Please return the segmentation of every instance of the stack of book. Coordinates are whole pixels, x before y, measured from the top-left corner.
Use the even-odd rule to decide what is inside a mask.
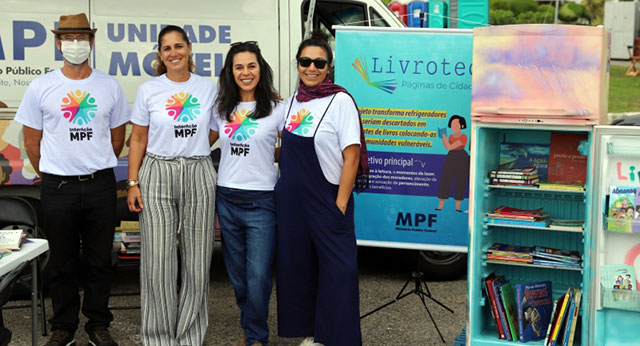
[[[564,295],[563,295],[555,301],[550,321],[544,342],[544,346],[550,346],[563,345],[572,346],[578,322],[581,297],[581,292],[579,288],[569,287]]]
[[[121,221],[120,227],[116,228],[116,231],[114,235],[114,243],[119,243],[119,259],[140,259],[140,229],[138,221]]]
[[[555,219],[551,219],[550,221],[549,228],[554,230],[577,231],[584,231],[584,220],[577,220]]]
[[[533,186],[539,182],[539,178],[537,169],[534,165],[530,167],[512,168],[491,170],[489,173],[490,184],[497,185],[518,185]]]
[[[521,209],[504,206],[497,207],[491,212],[487,214],[489,224],[516,226],[539,227],[546,227],[549,223],[548,214],[542,213],[543,208],[528,210]]]
[[[550,181],[544,182],[539,182],[538,187],[541,189],[545,189],[565,191],[584,191],[585,187],[584,183],[580,182],[573,183],[565,182],[562,183]]]
[[[579,252],[575,251],[564,250],[539,246],[535,246],[534,251],[530,252],[533,258],[533,264],[539,265],[570,268],[582,268],[582,260]]]
[[[498,337],[505,340],[526,342],[533,340],[540,340],[544,338],[552,315],[553,305],[551,282],[546,281],[512,285],[504,276],[497,276],[493,272],[484,279],[483,288],[490,304],[490,310],[495,322]]]
[[[533,258],[531,254],[534,248],[495,243],[487,249],[487,260],[490,260],[492,262],[506,262],[533,263]]]
[[[0,250],[20,250],[21,246],[26,241],[27,234],[24,230],[20,229],[9,229],[5,230],[0,230]]]

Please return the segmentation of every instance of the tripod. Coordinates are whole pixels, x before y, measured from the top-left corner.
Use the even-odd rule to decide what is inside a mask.
[[[423,273],[414,271],[409,279],[405,283],[394,300],[390,301],[375,309],[361,316],[360,320],[392,304],[397,302],[406,297],[412,294],[417,295],[420,299],[443,343],[446,343],[431,313],[426,304],[425,298],[430,299],[450,312],[454,313],[452,310],[431,296],[427,283],[423,277]],[[406,293],[405,290],[412,281],[414,282],[414,288]]]

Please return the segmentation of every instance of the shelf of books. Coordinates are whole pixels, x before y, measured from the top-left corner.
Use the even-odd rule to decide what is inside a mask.
[[[640,298],[638,275],[640,271],[640,174],[640,127],[597,126],[595,130],[596,146],[595,157],[598,163],[595,167],[595,181],[593,212],[594,216],[593,229],[597,245],[592,260],[594,271],[593,290],[594,302],[591,307],[591,327],[596,345],[637,345],[640,341]]]
[[[468,333],[471,345],[500,345],[515,341],[527,342],[534,345],[588,345],[585,311],[589,298],[589,269],[584,267],[590,260],[590,182],[592,127],[574,126],[514,124],[473,122],[472,131],[470,206],[470,234],[468,291],[469,295],[469,324]]]

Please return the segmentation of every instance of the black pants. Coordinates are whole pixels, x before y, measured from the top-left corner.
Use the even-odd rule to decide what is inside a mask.
[[[76,330],[79,322],[78,314],[80,309],[79,286],[82,282],[84,290],[82,312],[88,319],[85,330],[96,330],[108,328],[113,316],[108,308],[108,303],[112,270],[111,259],[116,212],[116,197],[115,178],[112,168],[96,172],[93,176],[71,177],[42,174],[41,199],[43,211],[43,228],[49,241],[50,255],[48,267],[50,278],[50,291],[53,307],[53,316],[50,320],[53,329]],[[80,252],[87,267],[80,267]]]

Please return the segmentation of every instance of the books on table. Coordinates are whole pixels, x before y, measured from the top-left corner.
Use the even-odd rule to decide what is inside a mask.
[[[12,229],[10,230],[0,230],[0,249],[9,250],[20,250],[20,248],[24,242],[26,238],[26,234],[24,230],[20,229]]]

